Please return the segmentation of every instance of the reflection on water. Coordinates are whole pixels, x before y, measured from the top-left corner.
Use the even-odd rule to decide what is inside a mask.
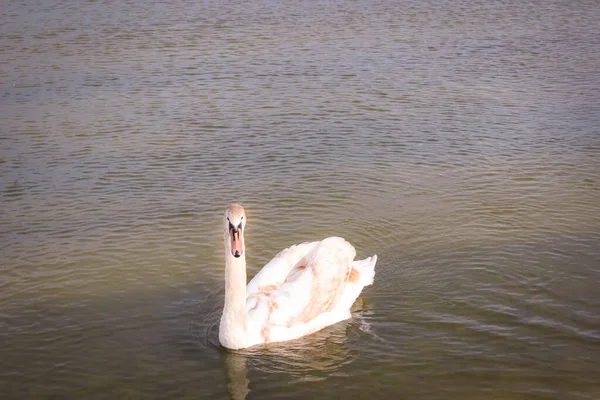
[[[313,372],[322,373],[324,377],[329,372],[337,371],[343,366],[352,362],[354,358],[354,354],[346,344],[348,337],[348,320],[318,333],[287,343],[273,343],[261,349],[251,350],[253,367],[264,372],[284,372],[300,379],[309,379],[309,374]],[[310,379],[318,379],[315,375]]]
[[[246,368],[247,357],[245,354],[233,352],[229,352],[225,357],[225,366],[227,373],[227,388],[232,400],[241,400],[245,399],[249,391],[248,387],[249,381],[247,378],[247,366]]]
[[[336,371],[345,365],[352,363],[354,356],[352,350],[345,345],[348,335],[347,328],[348,322],[344,322],[311,336],[288,343],[276,343],[265,346],[227,353],[225,357],[225,366],[227,374],[227,387],[232,399],[243,399],[248,393],[249,389],[252,385],[247,376],[247,364],[255,371],[270,375],[279,375],[284,374],[294,382],[311,382],[324,380],[329,376],[336,375]]]
[[[350,365],[356,358],[356,352],[346,343],[361,335],[369,336],[376,340],[382,341],[372,329],[366,318],[370,313],[364,297],[359,297],[352,308],[354,315],[353,319],[342,322],[311,335],[294,341],[264,345],[236,351],[227,350],[218,344],[218,328],[223,304],[215,299],[222,299],[222,293],[218,294],[209,292],[205,299],[197,306],[196,315],[199,319],[191,321],[192,332],[203,345],[215,348],[224,355],[224,366],[226,374],[227,389],[232,399],[244,399],[251,389],[251,383],[248,377],[248,366],[253,371],[257,371],[270,375],[284,374],[296,382],[311,382],[324,380],[329,376],[349,376],[345,373],[341,373],[340,369],[346,365]]]
[[[284,2],[265,1],[80,2],[19,0],[3,3],[0,21],[0,383],[4,398],[232,398],[480,399],[597,399],[600,365],[600,101],[599,4],[593,1],[504,2],[383,0]],[[335,235],[346,237],[357,249],[358,258],[379,254],[375,284],[365,290],[352,319],[296,342],[230,353],[219,347],[217,332],[223,298],[222,211],[232,200],[244,204],[248,216],[247,245],[249,278],[285,246]]]

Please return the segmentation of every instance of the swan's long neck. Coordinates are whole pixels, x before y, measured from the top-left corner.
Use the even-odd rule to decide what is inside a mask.
[[[246,267],[245,250],[240,257],[236,258],[231,254],[231,246],[228,232],[225,235],[225,256],[226,260],[225,271],[225,300],[223,312],[220,323],[219,338],[221,343],[226,347],[233,349],[241,348],[245,347],[246,337]]]

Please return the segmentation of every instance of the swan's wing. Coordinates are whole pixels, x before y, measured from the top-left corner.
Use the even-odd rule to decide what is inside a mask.
[[[271,324],[289,327],[297,323],[306,324],[319,315],[332,310],[337,303],[344,289],[349,276],[355,254],[355,248],[342,238],[331,237],[316,243],[311,252],[307,253],[303,260],[307,263],[300,263],[296,268],[306,266],[298,271],[292,270],[287,279],[278,287],[271,300],[272,305],[269,318]]]
[[[253,296],[259,292],[259,288],[269,287],[273,285],[278,286],[282,284],[295,267],[302,267],[306,265],[305,258],[311,254],[320,242],[311,242],[292,246],[283,250],[268,263],[254,277],[248,284],[246,289],[247,297]]]

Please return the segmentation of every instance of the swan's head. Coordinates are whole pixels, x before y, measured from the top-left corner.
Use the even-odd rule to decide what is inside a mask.
[[[225,230],[226,230],[228,237],[229,247],[232,255],[237,258],[241,256],[244,252],[243,233],[246,223],[246,217],[244,209],[240,204],[229,204],[225,212],[224,219]]]

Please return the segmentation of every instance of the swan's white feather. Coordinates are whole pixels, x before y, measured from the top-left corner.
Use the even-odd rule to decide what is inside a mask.
[[[246,290],[248,298],[260,287],[271,285],[279,285],[284,282],[293,267],[301,261],[303,257],[312,252],[320,242],[307,242],[289,247],[283,250],[278,254],[260,270],[248,284]]]
[[[325,327],[350,317],[350,308],[364,287],[373,283],[376,256],[359,261],[353,261],[356,253],[353,246],[342,238],[331,237],[319,242],[305,243],[291,247],[282,251],[253,278],[246,288],[246,346],[264,343],[291,340],[317,331]]]

